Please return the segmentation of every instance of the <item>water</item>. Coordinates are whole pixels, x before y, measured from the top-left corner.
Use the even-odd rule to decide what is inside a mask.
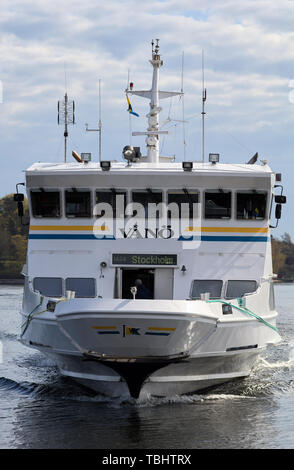
[[[278,325],[282,339],[281,343],[268,349],[249,378],[219,387],[208,393],[169,398],[150,398],[137,402],[132,399],[125,401],[103,397],[81,387],[69,379],[61,377],[53,363],[38,352],[25,347],[18,342],[20,319],[18,312],[21,304],[22,288],[18,286],[0,286],[0,339],[3,349],[3,360],[0,366],[0,449],[8,449],[179,449],[294,449],[294,285],[275,285],[277,308],[280,313]]]

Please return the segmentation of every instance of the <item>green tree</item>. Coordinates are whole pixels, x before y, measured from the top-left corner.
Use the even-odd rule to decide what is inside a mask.
[[[279,275],[277,276],[281,279],[287,280],[294,279],[294,244],[292,243],[290,235],[286,232],[280,239],[272,238],[272,248],[273,268],[274,272]]]
[[[29,220],[28,203],[26,199],[24,201],[24,214],[23,221],[26,225],[22,224],[18,214],[17,204],[13,198],[13,193],[0,199],[0,278],[16,278],[21,277],[20,273],[23,265],[26,259],[26,251],[29,226],[28,224]]]
[[[272,238],[272,254],[273,268],[273,272],[279,276],[277,277],[281,277],[283,275],[286,257],[286,256],[283,252],[283,242],[274,238]]]

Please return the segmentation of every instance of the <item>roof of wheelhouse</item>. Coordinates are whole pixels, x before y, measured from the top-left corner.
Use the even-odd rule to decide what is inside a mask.
[[[69,163],[45,163],[37,162],[32,165],[26,170],[26,174],[30,176],[38,174],[42,175],[71,175],[79,173],[85,175],[85,174],[102,173],[109,175],[114,174],[160,174],[184,174],[184,173],[205,175],[250,177],[265,177],[274,173],[267,164],[260,165],[242,164],[211,163],[193,162],[193,169],[189,172],[184,172],[182,166],[182,162],[167,162],[150,163],[145,162],[133,163],[129,165],[125,162],[111,162],[111,167],[109,171],[103,171],[98,162],[80,163],[75,162]]]

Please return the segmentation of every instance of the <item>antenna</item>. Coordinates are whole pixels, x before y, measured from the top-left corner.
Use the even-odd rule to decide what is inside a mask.
[[[186,148],[185,129],[185,117],[184,98],[183,84],[184,82],[184,50],[182,53],[182,65],[181,84],[181,91],[182,95],[180,97],[182,100],[182,113],[183,131],[183,135],[184,153],[184,162],[186,159]]]
[[[99,133],[99,162],[101,162],[101,132],[102,128],[101,113],[101,79],[99,79],[99,121],[98,125]]]
[[[101,79],[99,79],[99,115],[98,128],[96,129],[89,129],[87,123],[85,124],[87,133],[88,132],[97,132],[99,133],[98,138],[98,154],[99,162],[101,162],[101,133],[102,129],[101,112]]]
[[[64,61],[64,74],[65,86],[65,90],[67,93],[67,79],[66,68],[66,64]]]
[[[129,145],[132,146],[132,122],[131,115],[129,112],[129,129],[130,141]],[[130,69],[128,69],[128,74],[127,85],[127,89],[129,89],[130,83]]]
[[[206,114],[204,110],[205,106],[206,98],[206,90],[204,87],[204,52],[202,49],[202,114],[201,112],[202,116],[202,163],[204,163],[205,151],[205,131],[204,124],[205,114]]]
[[[58,125],[64,123],[64,162],[66,162],[67,152],[68,125],[73,124],[71,125],[75,124],[75,104],[73,100],[69,100],[66,92],[63,101],[58,101]]]
[[[170,117],[171,113],[172,101],[172,96],[171,98],[168,115],[167,119],[164,121],[160,127],[160,129],[161,129],[168,124],[170,124],[173,122],[177,122],[173,125],[174,127],[174,161],[176,158],[176,126],[178,125],[177,123],[182,123],[184,124],[189,122],[186,120],[182,120],[174,119]],[[163,149],[163,145],[165,140],[165,135],[162,142],[161,153]],[[185,144],[185,139],[184,142]]]

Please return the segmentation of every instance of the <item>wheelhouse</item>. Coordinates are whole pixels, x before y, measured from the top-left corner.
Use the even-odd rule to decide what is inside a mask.
[[[128,165],[113,162],[107,174],[95,162],[86,165],[72,164],[49,165],[36,164],[27,171],[27,180],[30,214],[28,273],[33,289],[49,296],[62,297],[68,291],[75,291],[75,297],[132,298],[131,287],[139,278],[146,288],[146,298],[157,299],[199,299],[204,292],[212,298],[224,298],[241,297],[257,290],[264,274],[270,250],[269,228],[275,176],[267,166],[209,164],[194,164],[192,171],[184,172],[179,164],[159,164],[155,165],[144,163]],[[174,219],[179,223],[179,231],[174,230]],[[159,253],[167,256],[159,259]]]

